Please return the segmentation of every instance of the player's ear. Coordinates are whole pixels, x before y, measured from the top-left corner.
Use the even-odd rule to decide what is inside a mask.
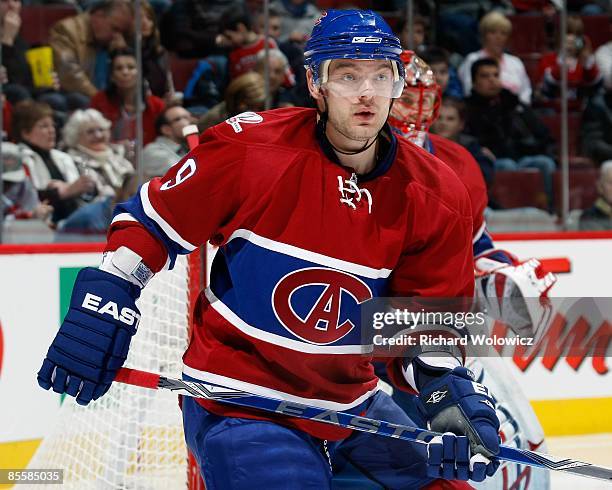
[[[316,100],[316,101],[323,100],[323,96],[320,85],[315,83],[312,71],[309,68],[306,73],[308,88],[310,94],[312,98]]]

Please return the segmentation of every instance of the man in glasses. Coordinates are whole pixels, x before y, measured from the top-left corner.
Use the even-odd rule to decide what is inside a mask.
[[[180,160],[188,151],[186,140],[182,132],[183,128],[192,123],[193,119],[192,115],[179,103],[172,103],[167,105],[155,122],[157,137],[154,141],[145,146],[143,150],[143,159],[145,180],[149,180],[154,177],[159,177],[165,174],[172,165]]]

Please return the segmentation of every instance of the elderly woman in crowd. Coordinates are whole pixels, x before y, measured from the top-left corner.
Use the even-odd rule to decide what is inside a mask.
[[[500,69],[500,79],[503,87],[512,92],[519,97],[520,101],[528,105],[531,105],[532,89],[531,84],[524,65],[521,59],[505,52],[512,30],[512,24],[506,16],[499,12],[494,11],[485,15],[481,20],[479,26],[482,44],[482,49],[468,54],[459,68],[458,72],[463,88],[465,96],[470,96],[472,87],[471,66],[477,60],[483,58],[493,58],[498,62]]]
[[[124,146],[110,143],[110,133],[111,123],[98,111],[93,109],[77,110],[71,115],[63,129],[63,138],[68,154],[72,157],[81,173],[90,177],[95,181],[99,196],[113,196],[121,187],[125,176],[134,171],[133,166],[124,156],[125,150]]]
[[[74,161],[70,155],[56,149],[56,132],[52,115],[52,110],[49,105],[31,100],[25,100],[15,106],[12,116],[12,130],[14,138],[19,144],[22,160],[33,183],[38,192],[41,201],[47,201],[54,209],[52,220],[55,224],[64,219],[81,206],[94,198],[96,191],[94,180],[89,176],[81,175]]]

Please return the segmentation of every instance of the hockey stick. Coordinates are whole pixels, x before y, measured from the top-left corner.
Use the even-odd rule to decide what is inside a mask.
[[[198,127],[194,124],[186,126],[182,129],[183,135],[186,139],[189,149],[192,150],[198,145],[199,141],[199,132]]]
[[[118,371],[115,381],[145,388],[169,390],[181,395],[210,400],[305,419],[317,421],[346,428],[414,442],[423,443],[440,434],[427,430],[368,418],[343,412],[324,409],[267,397],[209,383],[184,381],[138,370],[123,368]],[[501,445],[497,458],[521,464],[579,475],[612,482],[612,469],[570,459],[558,458],[533,451]]]

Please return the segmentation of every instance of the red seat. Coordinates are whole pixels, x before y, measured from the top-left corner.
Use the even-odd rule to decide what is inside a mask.
[[[20,34],[26,42],[32,46],[42,45],[47,44],[50,28],[57,22],[67,17],[73,16],[79,13],[78,9],[72,5],[64,4],[66,5],[39,5],[23,6],[21,11],[22,23]]]
[[[598,171],[594,168],[585,168],[583,169],[570,169],[569,178],[569,205],[570,210],[577,209],[586,209],[593,205],[598,196],[596,185],[598,177]],[[556,171],[553,176],[555,209],[560,212],[561,206],[561,201],[562,175],[560,171]]]
[[[611,25],[612,19],[609,15],[606,14],[602,15],[595,15],[583,16],[581,17],[584,24],[584,33],[591,39],[593,51],[601,45],[606,43],[612,39],[612,27]]]
[[[512,15],[508,16],[512,24],[513,28],[510,40],[510,50],[516,55],[530,53],[541,52],[545,49],[546,43],[545,17],[538,13],[534,14],[530,13],[526,14]]]
[[[175,90],[183,92],[199,60],[196,58],[180,58],[173,54],[170,54],[169,60],[170,68],[172,74]]]
[[[541,172],[534,170],[526,170],[522,171],[499,171],[495,173],[495,177],[491,192],[492,197],[502,208],[533,207],[547,209],[547,199],[544,188],[544,182]]]
[[[520,55],[520,59],[521,59],[525,66],[526,71],[529,78],[533,87],[534,87],[539,83],[538,76],[538,71],[540,60],[542,57],[542,53],[529,53]]]
[[[580,139],[581,113],[577,112],[568,112],[568,153],[570,157],[580,155]],[[541,116],[542,122],[547,126],[552,136],[559,145],[561,141],[561,118],[560,114],[553,114],[555,115]]]

